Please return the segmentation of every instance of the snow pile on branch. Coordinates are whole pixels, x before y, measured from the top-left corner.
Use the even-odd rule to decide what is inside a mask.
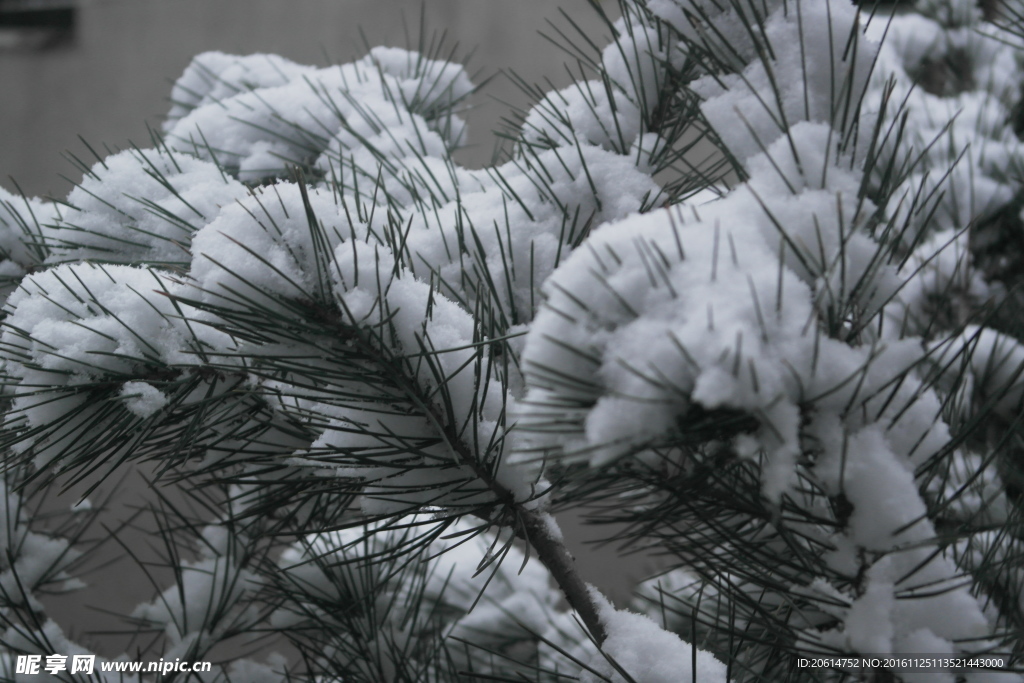
[[[0,187],[0,255],[5,268],[10,269],[16,268],[25,269],[38,264],[45,258],[44,236],[49,225],[59,219],[60,213],[57,206],[37,199],[14,195]]]
[[[332,157],[341,161],[366,149],[373,151],[390,144],[398,157],[416,153],[416,145],[439,143],[450,150],[464,138],[464,123],[451,111],[473,88],[461,65],[431,60],[403,49],[378,47],[360,61],[342,66],[320,69],[297,65],[281,58],[262,55],[236,57],[215,52],[198,55],[175,86],[172,97],[176,104],[164,128],[177,150],[190,151],[236,172],[240,180],[247,181],[282,175],[289,165],[329,165]],[[354,179],[373,187],[373,175]]]
[[[48,262],[55,263],[85,260],[122,263],[183,264],[190,260],[189,248],[192,235],[218,215],[222,208],[230,205],[247,194],[245,187],[213,164],[188,155],[161,149],[135,149],[116,154],[96,163],[67,197],[68,207],[59,223],[46,233],[50,254]]]
[[[449,156],[465,135],[456,108],[473,89],[462,67],[402,50],[378,48],[357,63],[318,70],[266,55],[239,57],[210,52],[197,57],[174,87],[174,106],[155,149],[126,151],[97,162],[68,197],[68,209],[43,231],[44,264],[89,260],[147,265],[150,274],[105,270],[128,293],[104,299],[77,282],[81,266],[28,275],[12,307],[9,375],[19,407],[9,425],[22,433],[17,449],[33,448],[56,463],[75,440],[117,406],[149,425],[147,438],[195,429],[224,438],[270,424],[261,455],[362,487],[366,512],[389,514],[442,503],[470,507],[499,498],[524,502],[538,494],[539,474],[515,467],[505,450],[506,418],[523,384],[512,344],[502,359],[490,353],[532,320],[538,307],[537,288],[593,229],[658,203],[660,192],[640,138],[620,148],[564,140],[548,149],[525,147],[503,164],[481,172],[459,168]],[[43,315],[89,330],[83,339],[52,339]],[[606,61],[621,82],[646,61],[608,53]],[[204,389],[221,406],[217,425],[207,412],[186,425]],[[33,379],[39,371],[71,373],[40,399]],[[137,447],[140,437],[123,430],[107,438],[109,453]],[[70,302],[72,315],[51,308],[51,287]],[[236,459],[226,441],[206,462]]]
[[[708,75],[693,85],[706,99],[703,110],[732,156],[742,162],[749,180],[720,200],[701,206],[664,209],[601,227],[545,283],[545,305],[531,329],[523,356],[528,392],[520,415],[525,453],[603,469],[629,457],[656,471],[670,448],[685,458],[687,439],[717,416],[723,448],[758,465],[762,492],[771,508],[805,505],[833,521],[794,524],[809,542],[828,549],[815,556],[823,575],[812,586],[849,605],[848,610],[827,610],[842,626],[804,631],[805,646],[855,652],[970,651],[998,635],[982,609],[987,599],[972,595],[956,562],[940,542],[914,473],[952,446],[940,395],[921,382],[921,365],[929,355],[921,341],[878,324],[904,282],[891,262],[894,247],[871,238],[884,214],[866,193],[873,157],[852,132],[870,123],[857,115],[877,46],[862,37],[855,8],[841,2],[776,4],[750,36],[752,60],[730,76]],[[743,3],[733,3],[727,11],[689,9],[706,22],[688,46],[708,35],[727,35]],[[814,488],[833,503],[826,511]],[[682,20],[661,4],[668,20]],[[742,40],[733,57],[744,55]]]
[[[57,204],[43,202],[39,199],[13,195],[0,186],[0,301],[4,301],[28,271],[43,262],[47,256],[46,237],[52,224],[60,219],[61,213]]]
[[[506,533],[494,534],[466,522],[437,522],[421,515],[306,537],[286,550],[279,561],[283,572],[278,586],[286,600],[273,618],[275,624],[295,629],[322,619],[332,626],[327,632],[333,634],[324,645],[324,658],[354,659],[360,648],[368,648],[373,656],[360,673],[381,680],[404,680],[411,671],[427,669],[435,647],[446,647],[446,657],[454,658],[464,670],[486,670],[491,654],[512,653],[522,661],[532,661],[545,643],[571,643],[551,625],[572,620],[557,607],[561,596],[550,586],[547,573],[538,562],[523,564],[524,556]],[[417,616],[411,608],[424,602],[429,605],[429,617]],[[437,558],[429,564],[416,561],[411,552]],[[382,563],[369,560],[374,557],[387,557]],[[439,644],[446,637],[448,646]]]
[[[649,618],[643,615],[623,610],[617,610],[595,591],[594,596],[602,605],[602,618],[608,630],[608,637],[601,646],[601,652],[591,656],[579,680],[584,683],[639,681],[643,683],[716,683],[728,681],[727,667],[712,655],[682,641],[678,636],[661,628]]]
[[[173,284],[162,280],[157,273],[131,266],[64,265],[29,276],[8,300],[8,315],[0,343],[6,354],[4,373],[10,383],[6,391],[12,406],[5,416],[5,428],[14,431],[25,429],[42,432],[36,440],[13,443],[15,451],[31,450],[39,466],[58,459],[79,438],[81,430],[97,430],[107,418],[121,409],[119,400],[97,403],[88,390],[105,387],[119,391],[122,385],[140,379],[165,380],[168,366],[193,363],[190,351],[198,347],[189,337],[188,329],[177,317],[181,314],[166,294]]]
[[[1020,35],[984,20],[978,3],[946,0],[920,1],[915,11],[872,23],[868,32],[886,35],[872,80],[873,101],[881,104],[884,134],[879,145],[894,159],[890,165],[878,167],[872,182],[885,186],[893,182],[887,209],[893,220],[885,238],[897,241],[910,252],[903,266],[910,282],[900,298],[905,308],[890,312],[897,325],[909,325],[920,333],[930,333],[942,312],[935,312],[933,301],[958,297],[976,307],[1000,297],[1000,288],[987,285],[975,265],[974,251],[991,249],[1007,238],[1001,225],[1009,212],[1018,213],[1019,178],[1024,167],[1024,149],[1011,124],[1021,96]]]
[[[690,86],[704,99],[702,111],[715,127],[731,154],[742,163],[766,150],[790,128],[800,121],[830,123],[837,135],[854,127],[879,45],[858,36],[861,30],[856,10],[845,2],[799,2],[790,10],[781,2],[772,2],[760,31],[742,38],[738,46],[730,42],[723,49],[744,53],[743,45],[751,44],[749,50],[756,55],[734,74],[704,76]],[[717,30],[722,23],[734,25],[742,20],[742,12],[736,7],[720,10],[720,16],[708,17]]]
[[[228,507],[243,503],[246,527],[181,518],[173,526],[201,535],[197,556],[170,558],[177,582],[132,614],[165,636],[181,658],[207,651],[236,633],[267,627],[296,638],[315,677],[376,680],[434,680],[471,674],[548,679],[718,682],[735,673],[772,681],[792,658],[810,653],[969,653],[1003,645],[1016,605],[1015,543],[990,532],[1016,518],[1010,451],[990,443],[1020,416],[1024,349],[1011,335],[971,323],[955,305],[939,320],[934,302],[953,293],[965,311],[1006,292],[981,278],[972,260],[1018,218],[1020,144],[1007,122],[1021,95],[1016,43],[964,2],[922,1],[921,14],[896,17],[883,47],[848,0],[623,0],[611,43],[587,62],[594,72],[520,113],[502,161],[485,170],[462,169],[450,156],[466,135],[459,108],[474,88],[460,65],[408,51],[381,47],[355,63],[321,70],[269,55],[200,54],[176,83],[164,140],[99,160],[62,204],[0,194],[0,288],[12,288],[0,341],[8,455],[23,470],[87,473],[135,458],[225,477]],[[659,590],[676,611],[661,621],[614,609],[582,581],[547,509],[598,500],[684,564]],[[69,547],[22,533],[19,542],[45,561],[7,566],[41,582]],[[61,630],[37,617],[35,626],[1,641],[27,653]],[[554,576],[595,642],[590,643],[547,582]],[[232,676],[273,681],[269,666],[244,661]],[[695,142],[709,141],[719,152],[699,161]],[[268,547],[286,535],[290,544],[279,558]]]

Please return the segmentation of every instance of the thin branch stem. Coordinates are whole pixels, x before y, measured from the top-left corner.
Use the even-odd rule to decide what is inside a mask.
[[[518,512],[523,523],[524,539],[537,553],[538,557],[550,573],[565,596],[569,604],[579,615],[584,624],[599,646],[607,639],[607,632],[601,620],[589,585],[583,581],[576,568],[575,559],[561,540],[553,537],[549,530],[548,514],[520,508]]]

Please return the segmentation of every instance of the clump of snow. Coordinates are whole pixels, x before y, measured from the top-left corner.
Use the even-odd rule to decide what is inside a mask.
[[[389,218],[401,222],[407,267],[418,279],[435,281],[441,291],[472,309],[479,300],[500,310],[506,328],[531,320],[536,308],[536,288],[592,227],[657,203],[658,187],[650,178],[649,158],[660,147],[656,134],[640,134],[639,98],[649,98],[663,80],[664,38],[649,26],[621,26],[621,45],[606,52],[609,72],[621,82],[609,91],[598,81],[568,97],[579,105],[569,130],[539,132],[566,122],[564,97],[536,109],[538,135],[555,137],[562,150],[536,151],[484,172],[467,170],[451,163],[448,154],[463,139],[463,125],[451,108],[473,89],[461,67],[398,49],[376,48],[365,59],[339,68],[311,69],[261,55],[241,59],[213,52],[197,57],[178,83],[184,105],[176,108],[166,126],[171,146],[216,163],[250,183],[288,175],[288,164],[311,165],[336,184],[333,208],[314,197],[315,214],[326,223],[331,248],[337,245],[332,231],[378,242],[394,227],[383,227]],[[250,215],[229,206],[208,221],[218,226],[202,231],[193,253],[219,253],[225,240],[212,236],[226,227],[234,240],[247,244],[234,224],[263,223],[269,231],[281,219],[273,198],[265,196],[243,202]],[[284,196],[285,212],[300,220],[305,215],[282,183],[272,190]],[[603,96],[616,100],[591,125],[584,122]],[[214,149],[203,144],[200,133],[219,142]],[[203,281],[206,270],[195,262],[192,269]],[[631,73],[644,85],[633,93]],[[286,267],[281,273],[291,279],[297,274]],[[637,53],[636,39],[649,46]]]
[[[354,322],[374,327],[386,319],[395,333],[386,339],[389,353],[416,358],[425,352],[434,354],[429,363],[417,359],[412,365],[413,378],[423,387],[431,387],[444,376],[446,393],[433,399],[433,415],[451,415],[457,430],[474,435],[466,440],[474,445],[475,456],[487,462],[498,484],[520,501],[533,497],[533,474],[500,456],[501,413],[508,399],[497,381],[481,381],[472,371],[477,351],[471,345],[474,333],[473,320],[460,306],[431,291],[428,285],[406,275],[392,279],[386,272],[383,283],[374,272],[376,261],[365,257],[360,261],[371,269],[359,282],[365,282],[341,295]],[[363,492],[363,511],[372,514],[401,511],[412,502],[443,504],[445,498],[438,498],[438,487],[455,486],[457,482],[474,479],[464,455],[455,454],[444,442],[422,448],[418,455],[397,452],[390,456],[382,453],[370,463],[361,463],[359,457],[337,469],[337,476],[354,476],[369,480]],[[359,448],[377,450],[382,446],[372,433],[381,429],[408,442],[429,441],[436,427],[421,413],[383,412],[368,402],[364,411],[351,403],[345,410],[326,410],[333,418],[321,437],[310,446],[310,452],[358,452]],[[460,487],[456,499],[463,506],[488,499],[493,493],[482,487],[475,497]],[[337,250],[343,261],[349,258],[344,244]],[[357,282],[355,277],[346,278],[351,287]],[[447,467],[431,467],[436,463],[448,463]],[[359,316],[350,306],[357,303]],[[420,468],[409,468],[414,463],[422,464]],[[382,291],[371,291],[382,284]]]
[[[766,426],[761,438],[768,450],[774,495],[785,491],[799,447],[797,434],[800,394],[824,381],[844,382],[841,372],[832,373],[810,362],[820,341],[806,328],[813,309],[841,309],[853,302],[871,312],[899,285],[892,270],[878,266],[875,243],[854,230],[867,212],[857,206],[856,181],[837,167],[811,176],[815,184],[824,179],[829,189],[795,186],[796,194],[779,193],[776,168],[766,165],[749,187],[700,210],[701,220],[687,223],[682,215],[668,208],[605,226],[567,260],[546,285],[547,303],[532,327],[523,356],[531,392],[522,419],[523,426],[539,435],[550,430],[569,452],[587,453],[593,464],[602,464],[661,438],[696,402],[706,408],[735,407],[760,415]],[[802,134],[810,149],[816,139],[812,123]],[[559,382],[562,376],[594,378],[588,382]],[[849,233],[821,229],[838,223],[847,226]],[[760,194],[771,197],[771,204],[762,208]],[[579,419],[579,434],[565,430]],[[851,372],[858,361],[850,354]]]
[[[57,653],[69,656],[92,654],[89,650],[70,640],[56,622],[48,618],[40,623],[36,622],[33,627],[27,629],[19,624],[13,624],[7,627],[0,636],[0,640],[10,649],[19,652],[47,656]],[[26,675],[13,678],[18,683],[28,683],[47,679],[38,675]],[[57,679],[51,679],[56,683]]]
[[[982,20],[977,4],[966,0],[936,0],[919,3],[919,13],[898,14],[886,22],[874,22],[868,32],[885,36],[867,102],[880,102],[887,91],[889,102],[902,102],[899,108],[890,105],[882,118],[886,127],[900,118],[899,150],[891,138],[882,145],[901,164],[913,159],[915,170],[891,196],[889,211],[899,229],[910,227],[902,237],[915,246],[926,224],[929,231],[961,230],[988,217],[1009,204],[1017,193],[1011,179],[1024,162],[1020,141],[1006,123],[1020,95],[1019,37]]]
[[[933,306],[951,294],[959,296],[979,306],[995,298],[994,288],[986,283],[981,272],[973,266],[970,250],[970,235],[963,230],[936,232],[919,244],[909,256],[899,271],[904,283],[885,309],[887,334],[902,330],[908,333],[923,334],[934,327],[936,318]]]
[[[607,638],[601,645],[601,652],[591,656],[579,678],[582,683],[597,683],[602,680],[623,683],[627,680],[619,671],[620,667],[635,683],[716,683],[727,681],[727,666],[709,653],[683,641],[676,635],[661,628],[649,618],[643,615],[623,610],[617,610],[592,588],[591,596],[600,606],[600,619],[607,632]]]
[[[247,190],[240,182],[224,174],[216,165],[189,155],[161,149],[134,149],[115,154],[97,163],[67,197],[70,208],[66,210],[62,219],[47,235],[51,252],[47,262],[55,263],[85,260],[125,263],[184,264],[191,260],[189,249],[192,235],[216,217],[222,208],[246,196]]]
[[[844,631],[847,641],[845,650],[853,652],[876,653],[892,652],[892,641],[896,631],[891,617],[895,607],[894,583],[899,577],[893,576],[892,561],[883,559],[870,567],[865,575],[867,586],[860,597],[853,601],[844,620]]]
[[[0,187],[0,264],[9,264],[25,269],[39,264],[46,256],[46,238],[52,225],[60,220],[62,214],[59,205],[38,199],[15,195]]]
[[[131,381],[123,384],[120,396],[124,399],[125,406],[138,417],[147,418],[158,412],[169,403],[167,396],[156,387],[146,382]]]
[[[704,76],[691,86],[704,100],[701,109],[733,156],[742,162],[764,150],[799,121],[821,122],[842,128],[851,124],[844,118],[855,115],[858,102],[865,92],[878,45],[861,35],[856,8],[848,2],[803,3],[797,11],[774,11],[766,16],[763,41],[772,47],[770,55],[751,59],[739,74]],[[740,44],[750,42],[748,36]],[[716,32],[721,26],[715,21]]]
[[[83,585],[68,575],[67,570],[82,554],[79,550],[72,548],[68,540],[39,533],[30,529],[29,511],[22,496],[13,490],[12,486],[6,478],[0,478],[0,547],[3,551],[0,561],[0,609],[6,610],[14,606],[25,607],[38,611],[42,609],[37,596],[45,587],[61,586],[65,590]]]
[[[40,199],[14,195],[0,186],[0,304],[6,299],[27,272],[44,261],[48,253],[47,238],[62,215],[61,207],[55,203],[44,202]]]
[[[742,5],[735,3],[725,3],[714,0],[653,0],[647,4],[653,14],[670,25],[689,43],[699,45],[715,62],[730,66],[737,70],[742,70],[743,66],[755,60],[762,47],[756,33],[750,30],[750,16],[746,15]],[[784,0],[768,0],[757,5],[756,12],[763,18],[777,12],[779,8],[784,6]]]
[[[968,325],[960,335],[936,344],[932,362],[950,376],[957,376],[965,369],[969,370],[970,388],[975,394],[974,400],[980,405],[985,405],[1003,417],[1013,419],[1019,414],[1024,396],[1024,347],[1016,340],[1009,336],[991,329]]]
[[[289,165],[306,165],[331,149],[340,158],[391,140],[387,134],[388,125],[401,122],[404,128],[393,141],[400,150],[416,139],[417,120],[432,132],[431,140],[452,148],[464,140],[465,124],[452,113],[452,107],[473,89],[461,65],[431,60],[398,48],[375,48],[362,60],[336,68],[316,69],[261,55],[243,58],[209,52],[197,57],[176,85],[174,93],[183,95],[164,127],[175,149],[191,152],[235,171],[243,182],[286,175]],[[374,157],[362,180],[372,187],[378,164]],[[368,138],[363,136],[368,126],[375,133]],[[205,144],[209,139],[218,141],[215,147]]]
[[[9,315],[2,339],[7,348],[17,349],[25,355],[20,363],[8,358],[7,371],[28,387],[49,387],[81,383],[91,378],[124,376],[130,378],[141,373],[144,367],[189,362],[190,340],[171,301],[164,293],[176,287],[173,282],[163,279],[157,271],[118,265],[108,266],[76,264],[64,265],[28,276],[7,302]]]
[[[530,143],[563,145],[572,143],[577,137],[588,144],[611,150],[626,151],[641,131],[638,106],[618,89],[607,89],[602,82],[594,80],[576,83],[561,90],[547,94],[544,99],[530,110],[523,124],[524,139]]]
[[[327,296],[330,290],[326,270],[318,259],[332,251],[343,240],[355,233],[356,238],[364,238],[371,226],[350,222],[344,207],[328,192],[309,188],[306,194],[316,222],[312,227],[304,203],[302,190],[296,183],[282,182],[256,191],[252,195],[224,209],[194,236],[190,274],[204,302],[243,311],[257,304],[284,313],[287,307],[283,302],[290,298],[313,301]],[[322,245],[316,244],[320,236],[327,241]]]
[[[630,100],[647,112],[655,107],[664,87],[665,72],[664,64],[669,61],[670,39],[655,27],[638,23],[634,17],[622,18],[616,22],[615,29],[618,35],[616,39],[603,49],[601,60],[605,75],[629,96]]]
[[[1015,191],[1011,186],[980,174],[969,158],[954,167],[943,177],[938,177],[927,171],[912,174],[895,190],[891,202],[893,223],[900,227],[901,237],[909,244],[920,243],[923,234],[950,233],[962,230],[973,222],[982,220],[994,214],[1013,200]]]
[[[171,92],[172,106],[168,114],[168,122],[176,121],[198,107],[214,104],[243,92],[269,87],[279,86],[314,71],[311,67],[305,67],[274,54],[258,54],[239,56],[213,51],[196,55],[175,83]],[[198,145],[205,145],[201,135],[196,141]]]
[[[536,636],[546,634],[551,640],[564,642],[564,637],[551,630],[553,621],[559,621],[561,595],[550,586],[547,571],[537,562],[523,563],[523,552],[513,544],[501,558],[491,557],[492,550],[507,540],[507,533],[475,533],[472,523],[433,521],[421,514],[334,532],[311,535],[284,551],[279,562],[284,574],[283,585],[291,585],[298,595],[310,596],[308,604],[288,603],[274,615],[274,624],[298,628],[310,616],[338,624],[338,637],[345,638],[343,623],[355,618],[369,622],[371,630],[386,639],[430,638],[440,628],[448,638],[462,638],[496,651],[510,647],[536,649],[540,644]],[[418,600],[436,619],[409,622],[409,609],[416,608]],[[448,653],[460,661],[485,656],[472,648],[452,648]],[[430,563],[410,562],[407,552],[437,558]],[[368,558],[395,554],[394,560],[372,561]],[[356,609],[360,605],[370,596],[370,605]],[[486,584],[487,592],[476,601]]]
[[[224,344],[222,335],[211,328],[183,322],[182,309],[167,296],[181,286],[157,271],[120,265],[103,266],[85,263],[62,265],[27,276],[7,303],[7,323],[0,338],[5,351],[5,374],[10,382],[6,390],[13,406],[6,416],[5,426],[25,436],[11,447],[20,453],[31,449],[38,464],[48,463],[81,437],[81,431],[103,430],[110,400],[145,414],[162,401],[140,386],[124,393],[119,386],[166,372],[169,366],[181,368],[195,365],[198,349]]]
[[[197,638],[215,639],[218,634],[233,628],[237,629],[244,623],[244,619],[236,615],[232,619],[231,610],[244,609],[251,598],[245,595],[259,585],[254,574],[249,570],[238,566],[236,559],[229,557],[214,557],[194,561],[183,561],[179,568],[177,584],[167,589],[153,601],[138,605],[132,613],[132,617],[163,628],[172,644],[179,645]]]
[[[577,149],[543,151],[537,154],[537,166],[514,160],[492,170],[485,184],[464,189],[458,199],[411,217],[406,244],[412,256],[410,270],[421,277],[432,272],[438,274],[455,299],[471,301],[488,298],[496,304],[509,327],[531,320],[538,305],[536,289],[593,227],[623,218],[656,201],[660,190],[650,177],[636,168],[636,159],[586,144]],[[537,178],[538,166],[543,168],[543,183]],[[458,243],[460,250],[450,248]]]
[[[982,11],[975,0],[918,0],[915,5],[915,10],[924,16],[928,16],[945,26],[950,27],[966,26],[977,23],[982,17]]]

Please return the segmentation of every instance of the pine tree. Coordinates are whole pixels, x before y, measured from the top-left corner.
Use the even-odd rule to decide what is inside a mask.
[[[134,463],[152,463],[158,476],[151,510],[172,582],[128,616],[141,634],[156,633],[164,661],[218,660],[211,673],[171,672],[159,680],[277,681],[1020,681],[1024,637],[1022,220],[1024,9],[1014,1],[922,0],[900,14],[844,0],[621,0],[615,16],[595,2],[613,39],[607,46],[570,24],[557,34],[580,78],[560,91],[520,83],[536,104],[509,114],[493,166],[468,170],[452,160],[467,131],[459,113],[475,86],[439,43],[423,37],[418,51],[378,47],[358,62],[319,70],[269,55],[200,54],[174,85],[169,117],[150,145],[77,162],[84,177],[63,200],[39,200],[0,190],[5,496],[0,557],[0,674],[8,681],[44,680],[18,669],[18,655],[86,654],[47,614],[39,595],[79,587],[102,507],[83,505],[54,519],[40,513],[44,494],[75,483],[94,487]],[[622,547],[662,553],[668,570],[640,585],[632,610],[618,609],[581,578],[557,523],[558,513],[580,507]],[[814,658],[930,656],[999,661],[999,668],[806,666]],[[289,645],[295,656],[220,656],[226,644]],[[137,680],[98,669],[92,676],[57,669],[52,680]]]

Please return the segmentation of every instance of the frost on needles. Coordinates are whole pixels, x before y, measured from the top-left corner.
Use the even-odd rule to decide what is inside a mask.
[[[129,462],[155,461],[161,480],[181,486],[184,504],[161,497],[152,509],[175,581],[129,615],[140,628],[160,633],[163,658],[216,659],[219,645],[273,633],[299,655],[224,659],[203,681],[829,681],[862,680],[865,672],[798,667],[811,656],[998,653],[1010,667],[1003,671],[874,671],[872,681],[1018,681],[1024,623],[1021,294],[1021,115],[1024,9],[1008,3],[926,0],[890,18],[840,0],[621,0],[608,44],[568,28],[558,33],[582,78],[552,93],[523,84],[537,104],[509,116],[504,154],[488,169],[465,169],[451,155],[467,136],[460,110],[474,88],[464,70],[435,51],[376,48],[358,62],[319,70],[270,55],[199,54],[174,86],[169,117],[151,144],[81,163],[82,180],[63,201],[38,200],[0,190],[6,493],[0,670],[12,674],[17,654],[84,653],[47,614],[36,593],[76,586],[98,510],[77,510],[57,529],[36,530],[22,508],[47,487],[114,477]],[[558,511],[581,506],[624,548],[660,553],[667,571],[641,584],[631,609],[619,609],[582,580],[556,521]]]

